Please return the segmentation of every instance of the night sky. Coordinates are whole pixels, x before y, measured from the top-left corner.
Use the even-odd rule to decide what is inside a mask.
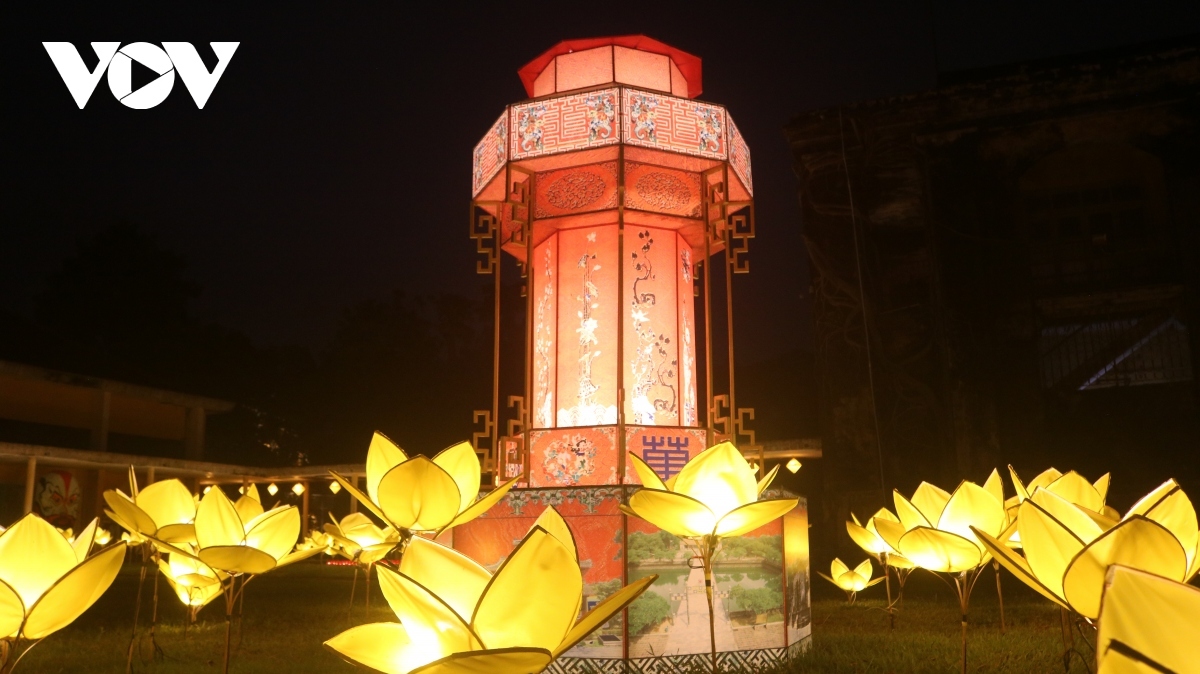
[[[34,294],[82,239],[117,221],[135,222],[190,260],[190,277],[203,287],[199,317],[245,332],[260,343],[296,343],[320,349],[345,306],[402,288],[415,293],[477,293],[480,283],[467,230],[471,149],[506,104],[526,97],[515,70],[563,38],[644,33],[704,59],[704,99],[727,105],[751,147],[757,192],[759,238],[751,246],[752,273],[737,284],[739,359],[755,360],[809,344],[806,271],[793,173],[781,127],[800,111],[930,88],[946,72],[1148,41],[1200,31],[1200,2],[1171,2],[962,2],[794,3],[787,13],[727,4],[435,3],[445,11],[414,13],[407,2],[343,10],[329,3],[258,8],[145,7],[89,2],[85,9],[7,4],[3,22],[4,175],[0,239],[0,305],[20,313],[29,312]],[[120,106],[102,79],[85,110],[77,110],[40,41],[72,41],[91,59],[90,40],[196,43],[212,66],[208,40],[242,42],[204,110],[198,110],[180,81],[162,105],[142,112]]]

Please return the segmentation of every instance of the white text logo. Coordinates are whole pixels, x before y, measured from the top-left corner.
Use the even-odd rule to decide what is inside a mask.
[[[136,109],[150,109],[161,103],[171,92],[177,72],[198,107],[202,109],[225,70],[240,42],[209,42],[219,61],[210,73],[192,44],[185,42],[162,42],[160,46],[139,41],[121,46],[120,42],[90,42],[98,60],[95,70],[89,71],[75,46],[69,42],[42,42],[77,105],[82,110],[107,69],[109,87],[115,98],[125,106]],[[134,61],[158,74],[157,78],[136,90],[132,90],[132,65]]]

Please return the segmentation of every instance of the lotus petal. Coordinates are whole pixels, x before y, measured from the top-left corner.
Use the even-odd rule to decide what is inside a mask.
[[[873,573],[873,567],[870,559],[868,558],[862,562],[854,569],[854,573],[865,579],[870,579]]]
[[[1018,554],[1006,545],[1002,540],[976,529],[975,534],[997,561],[1021,581],[1047,598],[1064,608],[1070,608],[1063,599],[1052,591],[1036,577],[1030,568],[1026,559]]]
[[[556,658],[561,654],[571,648],[630,604],[658,579],[658,575],[652,574],[629,584],[608,597],[574,625],[559,646],[555,648],[552,655]]]
[[[276,564],[275,568],[280,568],[317,555],[322,553],[325,549],[318,547],[308,549],[293,551],[282,557]]]
[[[1044,488],[1049,491],[1059,495],[1069,502],[1093,511],[1100,511],[1104,505],[1104,500],[1094,486],[1076,472],[1072,470],[1062,475]]]
[[[385,522],[389,521],[387,517],[377,503],[373,501],[373,497],[363,493],[351,480],[331,471],[331,474],[338,483],[355,499],[377,517],[381,520]]]
[[[474,501],[479,491],[481,482],[481,472],[479,459],[473,446],[468,442],[461,442],[443,450],[433,457],[433,461],[450,475],[458,487],[460,498],[460,502],[456,512],[460,512],[470,506]]]
[[[919,526],[933,526],[932,524],[918,508],[898,491],[894,490],[893,495],[897,516],[906,531]]]
[[[63,536],[51,525],[35,515],[29,513],[12,526],[0,534],[0,578],[18,593],[25,607],[32,607],[50,587],[77,564],[75,552]]]
[[[1147,510],[1145,514],[1147,518],[1159,523],[1174,535],[1188,554],[1189,565],[1193,558],[1198,542],[1198,526],[1196,512],[1190,500],[1181,488],[1175,488],[1157,503]]]
[[[196,542],[196,536],[194,524],[189,523],[185,524],[175,524],[167,525],[159,529],[154,537],[160,540],[171,543],[179,543]]]
[[[740,452],[732,443],[724,442],[707,449],[686,463],[674,479],[673,492],[694,498],[705,504],[711,511],[715,518],[719,518],[737,507],[757,500],[758,495],[756,475]]]
[[[777,463],[757,484],[757,494],[760,495],[766,490],[776,477],[779,471],[780,466]]]
[[[540,527],[555,538],[567,548],[574,559],[578,560],[578,553],[576,543],[572,532],[562,516],[552,507],[547,507],[536,520],[533,527]]]
[[[44,593],[30,609],[22,631],[25,638],[33,640],[42,638],[68,625],[91,606],[109,587],[119,571],[124,560],[126,545],[118,544],[109,547],[69,571]]]
[[[994,468],[991,474],[990,474],[983,487],[990,494],[1002,505],[1005,503],[1003,483],[998,471]]]
[[[234,507],[240,519],[244,525],[249,522],[265,513],[260,500],[252,497],[248,494],[242,494],[234,503]]]
[[[1099,495],[1102,501],[1106,500],[1108,490],[1110,482],[1110,474],[1106,473],[1099,478],[1097,480],[1093,485]]]
[[[834,578],[838,578],[843,575],[849,572],[849,568],[839,558],[835,558],[831,563],[831,574]]]
[[[846,522],[847,531],[853,541],[864,550],[871,554],[877,555],[886,552],[890,552],[890,547],[882,538],[853,522]]]
[[[381,590],[392,609],[405,627],[414,644],[420,645],[443,656],[450,653],[481,649],[483,645],[477,634],[453,609],[421,583],[403,574],[394,572],[383,566],[375,566]]]
[[[898,550],[899,541],[907,531],[903,524],[886,520],[875,520],[876,529],[880,536],[889,547],[894,551]]]
[[[153,519],[120,490],[108,490],[103,493],[103,497],[112,510],[120,519],[114,518],[123,528],[145,534],[154,534],[157,526]]]
[[[274,509],[251,521],[245,536],[246,545],[267,553],[276,560],[280,560],[293,549],[300,532],[300,513],[294,505]]]
[[[1200,633],[1200,589],[1123,566],[1112,566],[1108,572],[1107,588],[1104,594],[1097,637],[1098,674],[1117,674],[1125,672],[1179,672],[1196,671],[1195,635]]]
[[[937,523],[937,530],[953,533],[970,541],[976,540],[971,528],[973,526],[997,536],[1005,528],[1007,517],[1001,500],[997,500],[993,494],[973,483],[964,481],[956,489],[944,507],[940,518]],[[981,553],[983,546],[976,544]]]
[[[485,590],[470,624],[488,648],[535,647],[551,651],[562,643],[576,618],[583,584],[577,561],[567,548],[553,536],[536,526],[502,564]]]
[[[324,645],[351,662],[387,674],[407,674],[414,669],[441,657],[441,653],[429,644],[414,644],[401,624],[393,623],[372,623],[351,628],[326,641]]]
[[[889,553],[887,556],[887,565],[891,567],[904,570],[905,569],[910,570],[916,568],[916,565],[910,560],[896,553]]]
[[[646,487],[663,491],[667,491],[667,488],[654,469],[647,464],[643,459],[632,452],[627,453],[631,459],[631,463],[642,485]]]
[[[136,504],[154,521],[156,529],[173,524],[189,523],[195,520],[196,512],[196,504],[189,489],[179,479],[169,479],[151,484],[140,491],[136,499]]]
[[[752,502],[736,508],[728,513],[717,522],[713,534],[719,537],[731,537],[743,535],[761,527],[793,510],[798,505],[798,499],[772,499]]]
[[[93,545],[96,535],[96,531],[98,527],[98,518],[94,518],[75,539],[71,544],[76,556],[76,564],[81,563],[88,555]]]
[[[469,622],[491,576],[482,566],[460,552],[420,537],[413,537],[401,558],[399,570],[403,574],[419,582],[453,609],[465,624]]]
[[[1075,611],[1086,617],[1095,619],[1099,616],[1101,596],[1108,567],[1113,564],[1125,565],[1169,578],[1182,578],[1187,568],[1186,555],[1173,535],[1159,524],[1141,516],[1133,516],[1102,535],[1076,555],[1067,568],[1063,578],[1064,597]]]
[[[1052,467],[1045,470],[1034,478],[1027,486],[1028,493],[1032,494],[1035,489],[1040,488],[1044,488],[1062,476],[1063,473]]]
[[[515,478],[503,484],[499,485],[466,509],[459,513],[447,527],[454,527],[470,521],[487,511],[502,499],[519,480]]]
[[[254,548],[241,545],[219,545],[201,548],[198,554],[200,559],[214,569],[219,569],[230,573],[259,574],[265,573],[277,567],[277,560],[270,555]]]
[[[979,545],[974,539],[968,539],[956,534],[926,527],[917,527],[907,532],[900,540],[899,552],[918,566],[927,570],[951,573],[957,573],[975,568],[985,561]]]
[[[680,493],[643,488],[630,497],[628,508],[638,517],[647,521],[663,530],[680,537],[698,537],[711,534],[717,522],[713,512],[701,501]]]
[[[436,531],[450,524],[458,514],[461,498],[458,487],[453,478],[442,468],[426,457],[416,456],[396,466],[381,478],[378,486],[379,506],[387,516],[387,520],[399,528],[417,531]]]
[[[378,503],[378,486],[384,475],[397,466],[407,461],[408,457],[401,448],[381,433],[375,431],[369,446],[366,463],[366,486],[370,501]]]
[[[1026,499],[1019,508],[1018,525],[1026,560],[1031,571],[1054,595],[1064,597],[1061,579],[1072,559],[1083,549],[1085,544],[1069,529],[1031,499]]]
[[[1068,529],[1085,544],[1089,543],[1101,534],[1103,530],[1093,516],[1093,512],[1080,507],[1054,492],[1040,488],[1033,493],[1030,499],[1047,513],[1054,517],[1056,521]]]
[[[220,488],[216,487],[202,498],[197,510],[196,525],[196,537],[199,548],[206,548],[214,546],[238,546],[244,541],[245,533],[243,522],[232,504]]]
[[[940,519],[942,512],[950,498],[950,494],[944,490],[927,482],[922,482],[914,493],[911,502],[931,524],[936,522]]]
[[[855,572],[851,571],[843,574],[837,578],[837,585],[842,589],[849,592],[857,592],[866,588],[867,584],[867,579]]]
[[[15,637],[25,617],[24,604],[16,591],[6,583],[0,580],[0,638],[6,638]]]

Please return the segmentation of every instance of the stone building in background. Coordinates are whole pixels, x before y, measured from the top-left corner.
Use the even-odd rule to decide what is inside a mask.
[[[832,525],[851,506],[861,515],[881,498],[880,471],[886,487],[910,491],[922,478],[951,489],[962,477],[982,481],[992,468],[1010,464],[1029,477],[1047,467],[1075,468],[1091,479],[1112,470],[1111,502],[1119,509],[1170,475],[1200,492],[1200,412],[1196,358],[1200,348],[1200,39],[1184,41],[950,75],[934,90],[801,114],[786,129],[799,182],[805,240],[811,257],[818,377],[821,387],[826,493],[840,496],[826,514]]]

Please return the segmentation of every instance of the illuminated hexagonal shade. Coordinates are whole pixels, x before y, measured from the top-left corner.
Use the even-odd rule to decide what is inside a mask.
[[[787,462],[786,467],[791,473],[795,474],[802,466],[801,462],[796,459],[797,458],[792,458]]]
[[[305,491],[305,487],[303,483],[298,482],[293,485],[292,490],[294,494],[298,496],[302,495]]]

